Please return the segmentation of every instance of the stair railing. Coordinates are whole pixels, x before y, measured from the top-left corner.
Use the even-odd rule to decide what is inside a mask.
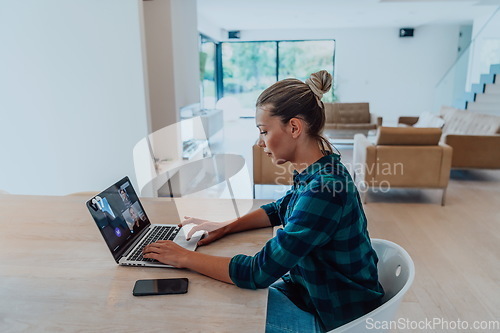
[[[474,101],[475,95],[480,89],[480,85],[470,85],[467,80],[473,63],[473,52],[475,43],[482,34],[486,27],[496,20],[500,20],[500,7],[497,7],[496,9],[474,36],[471,41],[453,63],[438,82],[435,87],[433,108],[435,112],[439,112],[441,106],[453,106],[462,109],[466,109],[468,102]],[[495,61],[492,58],[488,66],[493,65]]]

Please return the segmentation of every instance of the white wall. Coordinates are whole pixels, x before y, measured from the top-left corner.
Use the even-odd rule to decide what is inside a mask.
[[[337,92],[341,102],[370,102],[371,111],[383,116],[386,123],[390,122],[395,123],[399,115],[415,115],[432,110],[435,87],[438,81],[456,58],[459,26],[455,25],[416,26],[414,38],[399,38],[398,28],[371,28],[320,30],[311,30],[241,31],[242,40],[287,40],[336,39],[336,76]]]
[[[145,47],[145,52],[147,68],[149,107],[150,118],[151,122],[150,127],[150,133],[180,120],[176,110],[176,102],[174,76],[174,61],[172,35],[171,2],[168,0],[159,0],[157,1],[147,1],[143,3]]]
[[[398,29],[386,28],[364,30],[364,29],[347,31],[336,34],[336,68],[338,91],[341,101],[345,102],[370,101],[371,111],[384,117],[386,123],[395,123],[398,117],[404,115],[418,115],[423,112],[432,110],[436,84],[456,58],[456,48],[458,40],[458,26],[424,26],[415,29],[415,34],[413,38],[398,38]]]
[[[197,17],[196,0],[157,0],[144,2],[144,28],[147,63],[148,91],[149,89],[151,122],[150,127],[151,132],[180,121],[180,116],[179,112],[180,108],[200,101],[199,49],[198,51],[199,35],[197,28]]]
[[[224,37],[224,32],[226,32],[226,38],[227,36],[227,32],[220,27],[215,24],[202,15],[198,15],[197,26],[198,24],[198,31],[211,38],[217,41],[221,41]]]
[[[140,0],[81,0],[75,1],[53,0],[24,0],[20,1],[1,1],[0,6],[0,36],[2,52],[0,52],[0,188],[12,193],[57,195],[78,191],[102,189],[125,175],[134,176],[132,150],[136,142],[147,134],[145,93],[141,49]]]
[[[197,11],[196,0],[171,0],[172,4],[172,40],[174,60],[174,75],[176,102],[177,112],[181,107],[200,102],[200,86],[201,82],[200,75],[199,44],[199,33],[197,27]]]
[[[145,55],[147,63],[147,74],[149,102],[149,132],[155,132],[169,126],[168,134],[171,139],[167,141],[159,140],[152,142],[156,157],[163,159],[176,159],[181,158],[182,150],[182,143],[180,130],[179,126],[170,126],[180,121],[180,108],[200,101],[199,49],[198,51],[199,35],[197,28],[197,15],[196,0],[157,0],[143,2],[144,15]]]
[[[467,77],[469,61],[470,51],[469,47],[472,39],[472,25],[467,25],[465,26],[460,26],[458,42],[457,49],[457,60],[454,64],[451,70],[449,75],[454,75],[454,84],[453,91],[452,95],[456,98],[463,98],[464,92],[471,89],[467,85]],[[451,74],[452,70],[454,74]]]

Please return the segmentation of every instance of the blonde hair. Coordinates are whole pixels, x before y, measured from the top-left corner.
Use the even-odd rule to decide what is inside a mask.
[[[326,70],[321,71],[311,74],[305,83],[297,79],[285,79],[277,82],[262,92],[258,98],[256,104],[257,108],[266,106],[267,110],[274,116],[280,117],[282,123],[287,124],[291,118],[300,118],[308,125],[306,133],[317,141],[324,154],[328,152],[333,152],[334,148],[330,142],[322,134],[325,123],[325,118],[324,105],[321,100],[322,96],[330,90],[332,82],[332,77]]]

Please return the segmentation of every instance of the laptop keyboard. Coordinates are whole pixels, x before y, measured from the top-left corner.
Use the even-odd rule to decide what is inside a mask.
[[[128,256],[128,260],[136,261],[157,262],[157,260],[149,258],[144,258],[142,254],[143,248],[147,245],[155,242],[159,240],[173,240],[178,233],[180,228],[172,226],[154,226],[153,229],[145,239],[143,239],[138,248],[132,253]]]

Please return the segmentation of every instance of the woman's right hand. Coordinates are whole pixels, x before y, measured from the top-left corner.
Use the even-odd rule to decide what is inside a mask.
[[[196,231],[203,231],[206,235],[198,242],[198,246],[210,244],[210,243],[223,237],[226,235],[226,231],[224,227],[228,225],[231,222],[213,222],[206,220],[185,216],[185,220],[180,223],[179,227],[185,226],[190,224],[194,224],[193,228],[189,231],[186,237],[188,241]]]

